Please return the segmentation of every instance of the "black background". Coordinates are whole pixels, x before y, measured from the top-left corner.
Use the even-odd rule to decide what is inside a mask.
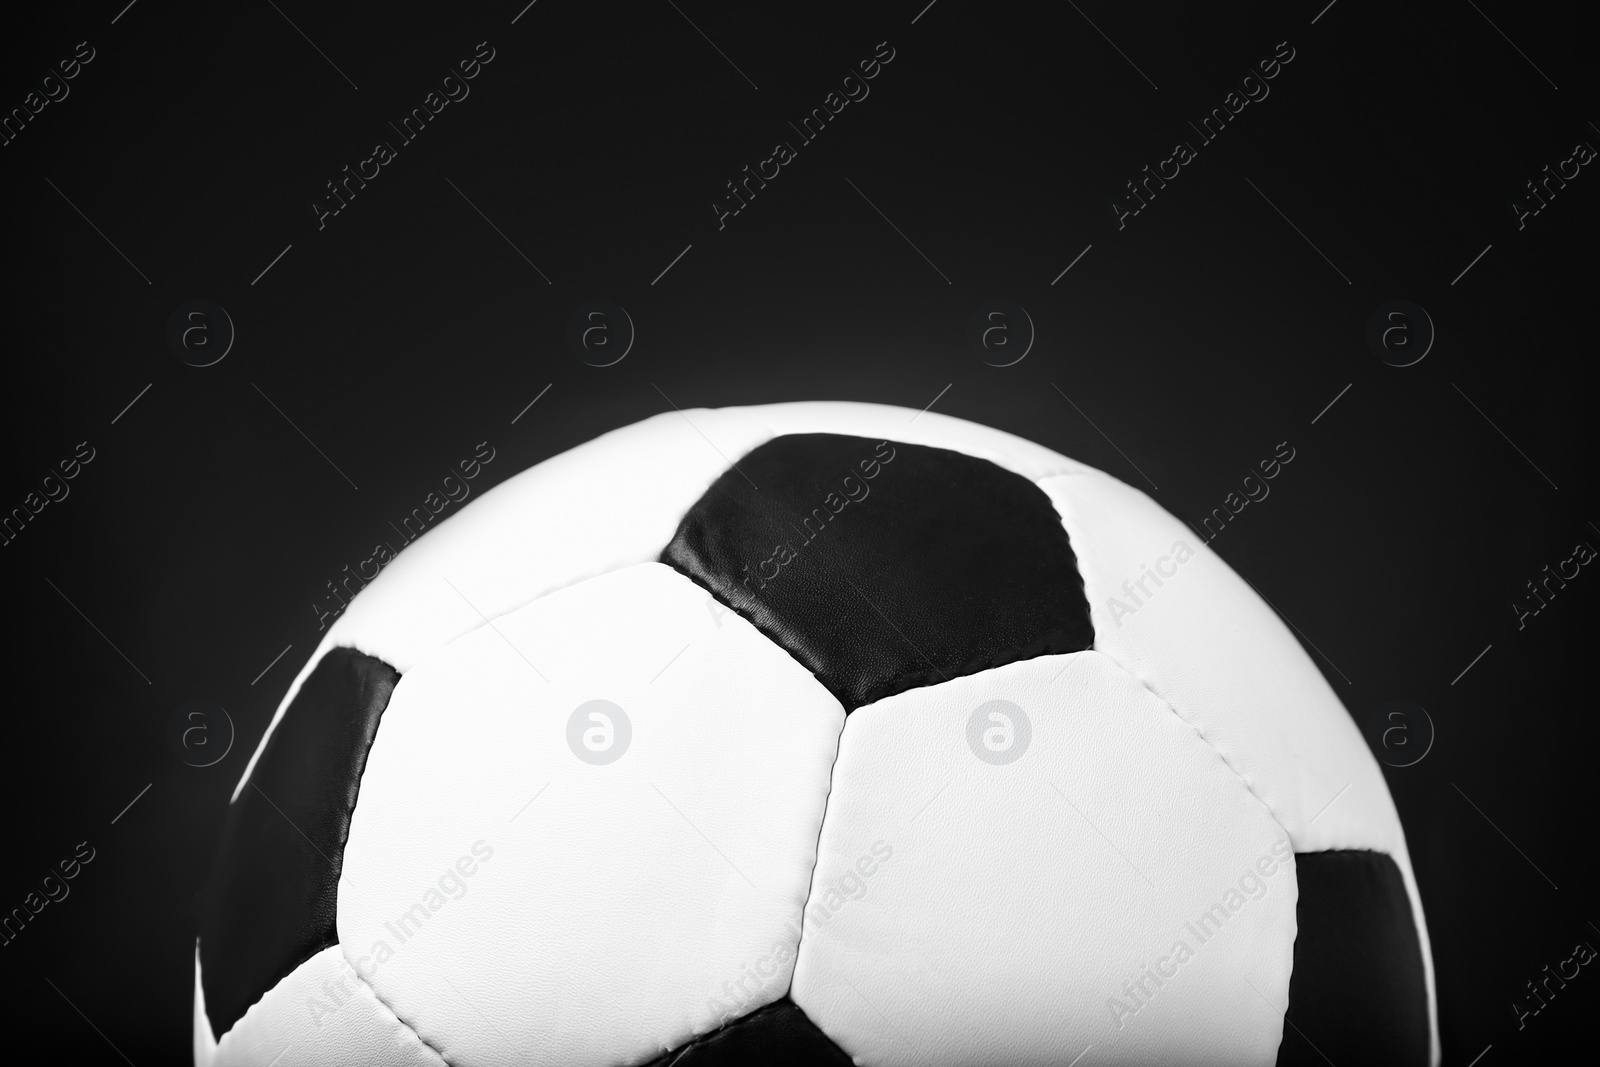
[[[849,398],[937,410],[1013,432],[1112,472],[1195,525],[1280,441],[1298,458],[1213,545],[1316,645],[1315,659],[1357,719],[1391,698],[1424,706],[1438,734],[1425,760],[1386,773],[1405,825],[1432,933],[1445,1063],[1540,1062],[1587,1036],[1600,985],[1589,967],[1520,1032],[1508,1004],[1524,982],[1600,934],[1594,891],[1593,567],[1519,630],[1508,602],[1541,569],[1600,539],[1589,433],[1598,173],[1589,165],[1520,230],[1509,201],[1581,139],[1600,146],[1591,47],[1579,5],[1309,3],[1232,5],[854,4],[573,3],[416,5],[109,2],[7,12],[0,103],[7,111],[82,40],[96,57],[0,154],[7,334],[3,509],[9,513],[82,440],[96,457],[0,554],[8,632],[3,911],[85,839],[97,857],[0,955],[12,1041],[45,1035],[45,1058],[169,1064],[188,1058],[197,902],[231,791],[286,685],[319,640],[313,600],[481,440],[498,449],[478,489],[597,435],[669,408]],[[870,89],[719,232],[710,200],[885,39],[896,51]],[[415,142],[319,231],[309,202],[485,39],[496,56]],[[1109,202],[1285,39],[1296,58],[1121,231]],[[617,366],[587,367],[564,343],[569,312],[596,297],[627,308],[639,339]],[[239,735],[221,764],[193,769],[167,748],[167,718],[191,698],[225,706]],[[996,297],[1027,308],[1038,340],[1017,366],[988,367],[966,345],[968,314]],[[224,361],[195,369],[167,348],[167,317],[192,298],[226,307],[238,336]],[[1426,307],[1438,339],[1420,364],[1390,367],[1365,342],[1368,314],[1394,298]]]

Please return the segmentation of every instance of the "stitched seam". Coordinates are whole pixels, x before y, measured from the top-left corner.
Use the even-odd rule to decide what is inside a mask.
[[[403,676],[393,665],[378,657],[351,649],[372,660],[391,675],[393,680],[387,679],[389,690],[365,740],[365,746],[345,810],[338,849],[339,859],[339,875],[342,875],[345,856],[354,811],[359,800],[360,790],[381,723],[396,690]]]
[[[367,988],[379,1005],[404,1028],[409,1031],[426,1047],[435,1054],[446,1067],[451,1067],[445,1057],[408,1024],[378,995],[376,991],[344,954],[341,943],[336,941],[324,946],[302,960],[276,981],[221,1035],[216,1035],[213,1051],[213,1059],[220,1051],[223,1040],[233,1034],[249,1015],[263,1004],[266,996],[278,988],[283,979],[328,948],[339,947],[341,957],[347,966]]]
[[[805,938],[805,919],[821,857],[820,842],[833,790],[834,774],[842,749],[843,732],[848,722],[849,709],[839,695],[828,691],[839,702],[844,713],[835,743],[835,756],[828,773],[828,787],[817,826],[813,866],[807,881],[806,895],[800,910],[800,933],[795,942],[795,966],[798,966],[799,953]],[[776,1005],[792,994],[793,971],[791,970],[789,987],[776,999],[737,1019],[730,1021],[715,1029],[693,1037],[677,1050],[663,1050],[664,1067],[672,1067],[692,1049],[704,1045],[774,1010]],[[798,656],[774,635],[766,633],[753,619],[743,615],[736,606],[724,600],[717,593],[665,558],[665,547],[656,561],[672,570],[742,617],[778,648],[786,652],[800,667],[821,684],[819,673],[800,660]],[[754,448],[781,437],[761,420],[751,419],[769,435]]]
[[[494,622],[558,591],[576,586],[588,581],[647,563],[662,563],[659,551],[655,556],[616,565],[543,590],[524,601],[492,617],[485,617],[486,621],[450,639],[447,644]],[[771,441],[776,435],[772,429],[759,420],[751,419],[753,423],[761,428],[767,435],[766,439],[755,443],[744,455]],[[728,468],[713,477],[690,505],[685,514],[699,502],[722,475],[733,467]],[[667,540],[668,546],[676,536],[677,526]],[[738,410],[734,409],[708,409],[713,410]]]
[[[441,644],[425,649],[418,658],[428,655],[468,634],[473,633],[555,592],[646,563],[660,561],[648,558],[607,568],[546,589],[492,617],[444,640]],[[356,638],[340,635],[340,642],[329,646],[322,654],[308,663],[307,677],[326,656],[339,649],[345,649],[376,659],[400,675],[398,668],[388,662],[375,646],[361,647]],[[264,747],[278,727],[280,717],[275,714],[257,745],[257,752],[264,752]],[[285,695],[279,706],[285,711],[298,695],[301,678],[297,678]],[[247,775],[236,785],[236,793],[240,796],[251,778]],[[236,798],[231,796],[229,803],[233,803]],[[257,756],[252,752],[252,761]]]
[[[703,589],[713,598],[743,619],[775,647],[782,651],[839,703],[844,716],[836,741],[835,756],[828,775],[828,791],[824,799],[823,813],[818,820],[813,868],[807,883],[806,897],[801,906],[800,935],[796,942],[796,966],[805,935],[805,918],[814,886],[816,872],[820,865],[820,841],[834,784],[834,773],[842,751],[842,739],[850,714],[858,708],[867,706],[868,702],[852,706],[846,695],[834,691],[820,676],[820,670],[809,665],[786,642],[699,580],[670,561],[662,559],[660,563],[684,578],[697,588]]]
[[[784,996],[792,996],[794,970],[798,969],[799,955],[805,941],[806,918],[821,860],[821,840],[834,788],[835,773],[842,750],[843,736],[849,720],[847,713],[843,718],[835,744],[835,757],[828,774],[828,791],[824,798],[823,809],[818,821],[814,851],[813,867],[808,878],[805,898],[801,903],[800,932],[796,940],[794,966],[791,972],[789,988],[785,992]]]
[[[542,590],[527,599],[514,604],[493,616],[480,616],[480,622],[446,638],[438,644],[427,647],[413,658],[419,660],[454,642],[488,627],[526,607],[557,592],[634,567],[660,561],[654,557],[647,557],[617,564]],[[330,653],[336,648],[346,648],[382,660],[382,655],[354,643],[358,640],[365,641],[365,637],[343,637],[343,642],[328,649]]]
[[[1273,823],[1277,824],[1294,849],[1294,837],[1277,814],[1246,778],[1196,724],[1177,711],[1175,704],[1158,693],[1149,682],[1135,674],[1113,656],[1101,649],[1096,648],[1128,676],[1133,678],[1150,693],[1168,707],[1171,712],[1194,731],[1197,737],[1215,752],[1224,765],[1238,778],[1248,792],[1264,809]],[[1437,1025],[1435,976],[1431,954],[1425,948],[1422,952],[1426,987],[1428,996],[1430,1063],[1438,1063],[1439,1045]],[[1415,916],[1422,914],[1420,892],[1414,898],[1408,886],[1407,895]],[[1426,935],[1424,926],[1419,925],[1417,932],[1418,946],[1422,948]],[[1082,474],[1097,473],[1113,481],[1110,476],[1091,468],[1073,473]],[[1041,478],[1035,481],[1044,490]]]
[[[1294,837],[1274,810],[1256,790],[1248,778],[1241,773],[1197,724],[1178,712],[1174,703],[1156,691],[1149,682],[1135,674],[1113,656],[1103,650],[1095,649],[1130,677],[1137,681],[1143,688],[1162,703],[1176,717],[1193,731],[1196,736],[1214,752],[1222,763],[1240,782],[1246,790],[1264,809],[1273,823],[1278,826],[1293,847]]]
[[[1248,780],[1207,736],[1199,726],[1178,711],[1174,703],[1155,690],[1149,682],[1134,672],[1108,651],[1098,646],[1098,641],[1091,648],[1116,666],[1125,674],[1136,681],[1148,692],[1165,706],[1217,755],[1227,769],[1236,776],[1247,791],[1264,809],[1273,823],[1279,827],[1293,847],[1293,836],[1274,811]],[[1066,519],[1052,499],[1051,504],[1071,544],[1071,534],[1067,528]],[[1087,603],[1087,581],[1079,568],[1079,575]],[[1039,483],[1046,479],[1035,480],[1035,485],[1048,496],[1048,492]],[[1101,472],[1081,471],[1075,473],[1082,474]],[[1076,563],[1078,553],[1074,549],[1074,558]],[[1092,625],[1092,605],[1088,605],[1090,609]]]
[[[604,576],[645,564],[662,562],[659,551],[656,555],[621,563],[592,572],[563,583],[543,589],[537,593],[493,616],[484,616],[484,621],[446,640],[443,644],[448,644],[491,625],[495,622],[561,590],[567,589]],[[767,434],[766,439],[751,446],[749,452],[769,442],[777,436],[772,429],[758,420],[751,419]],[[685,514],[694,507],[722,474],[734,468],[730,466],[712,479],[689,506]],[[678,531],[676,525],[668,539],[669,546]]]
[[[669,1049],[661,1049],[650,1064],[660,1064],[664,1067],[671,1067],[692,1049],[709,1045],[727,1035],[744,1029],[778,1010],[782,1001],[787,997],[787,992],[774,1001],[760,1007],[746,1015],[730,1021],[723,1025],[693,1037],[682,1045]]]
[[[563,584],[547,588],[492,617],[484,616],[482,622],[446,640],[443,644],[448,644],[486,627],[492,627],[494,622],[558,591],[576,586],[597,578],[650,563],[662,564],[660,558],[648,558],[626,562],[581,576]],[[409,1032],[426,1048],[434,1054],[445,1067],[450,1067],[449,1062],[440,1050],[424,1038],[416,1028],[404,1020],[379,994],[375,988],[346,957],[341,946],[339,951],[346,963],[380,1006],[402,1027]],[[353,799],[345,817],[345,837],[347,843],[350,826],[359,796],[359,783],[364,774],[370,755],[372,745],[375,741],[382,717],[380,713],[367,746],[367,759],[363,760],[361,771],[357,780],[357,797]],[[398,686],[401,675],[394,667],[381,657],[349,645],[336,647],[346,647],[376,660],[396,675],[394,687]],[[772,431],[762,423],[756,423],[768,432],[768,441],[773,437]],[[343,852],[341,848],[341,870],[343,865]],[[804,913],[804,903],[802,909],[802,929]],[[831,772],[830,768],[830,795],[831,791]],[[387,700],[383,711],[387,711]],[[795,950],[798,956],[798,943]],[[819,840],[821,826],[819,821]],[[329,654],[335,649],[329,648]],[[390,695],[392,701],[393,686]],[[809,903],[809,891],[806,903]]]
[[[693,509],[693,504],[681,519],[672,537],[656,558],[656,562],[666,566],[678,573],[696,586],[703,589],[714,599],[745,620],[771,642],[786,653],[804,670],[810,675],[844,707],[847,723],[849,713],[853,710],[848,695],[834,691],[833,687],[823,681],[821,665],[814,667],[801,658],[797,651],[781,638],[777,633],[762,625],[752,614],[745,611],[732,602],[732,598],[724,595],[716,589],[681,567],[678,563],[667,558],[667,554],[677,539],[678,533],[682,528],[683,521]],[[751,421],[767,433],[766,439],[752,447],[745,455],[775,440],[781,436],[791,436],[792,434],[779,435],[769,426],[759,419],[751,417]],[[704,499],[706,493],[702,493],[701,497],[696,500],[695,505]],[[829,782],[831,795],[832,778],[831,769]],[[818,833],[819,841],[821,828],[819,823]],[[712,569],[707,567],[708,575]],[[809,886],[807,901],[809,904]],[[804,913],[802,910],[802,928]],[[837,747],[835,760],[837,762]],[[710,491],[709,485],[706,492]],[[730,582],[730,588],[734,587]]]
[[[682,528],[682,523],[656,561],[678,572],[752,626],[791,657],[844,706],[847,716],[857,709],[907,691],[930,686],[1019,661],[1092,649],[1094,627],[1079,558],[1058,508],[1038,480],[988,458],[956,449],[899,441],[903,446],[950,452],[989,465],[1034,487],[1056,516],[1062,540],[1077,576],[1079,593],[1084,596],[1084,618],[1090,631],[1091,645],[1086,648],[1072,647],[1061,626],[1050,627],[1027,643],[979,655],[954,666],[948,675],[936,665],[904,671],[883,681],[857,696],[823,677],[827,664],[807,662],[811,651],[785,637],[776,626],[762,622],[748,606],[760,603],[758,599],[747,593],[746,608],[733,601],[738,584],[729,579],[726,590],[714,586],[715,568],[701,559],[706,576],[695,575],[668,555]],[[1100,472],[1086,468],[1045,477],[1066,477]],[[765,423],[756,422],[771,435],[764,444],[792,434],[775,434]]]
[[[306,963],[325,950],[338,944],[337,940],[330,940],[316,944],[306,955],[295,960],[272,978],[260,996],[250,1003],[240,1015],[220,1034],[216,1033],[211,1017],[211,1009],[207,1006],[206,1015],[208,1025],[213,1025],[212,1033],[215,1042],[220,1046],[220,1042],[238,1026],[242,1023],[248,1014],[262,1004],[268,994],[272,992],[287,978]]]
[[[349,804],[345,814],[343,832],[339,853],[340,874],[342,875],[353,815],[359,802],[360,789],[383,718],[403,675],[384,659],[362,652],[394,675],[384,706],[374,721]],[[403,1028],[410,1033],[446,1067],[451,1067],[443,1053],[424,1038],[415,1027],[408,1023],[380,996],[375,988],[344,952],[341,942],[339,949],[340,957],[381,1007]]]
[[[416,1038],[418,1042],[434,1054],[445,1067],[452,1067],[442,1052],[420,1034],[415,1027],[405,1021],[378,993],[369,981],[349,959],[344,953],[341,945],[340,955],[361,984],[367,989],[377,1003],[402,1027]]]
[[[398,685],[401,675],[392,665],[378,657],[373,656],[351,646],[335,646],[327,650],[308,674],[307,679],[335,652],[345,650],[372,661],[380,668],[393,676],[389,696],[384,701],[384,706],[373,723],[369,734],[365,739],[360,765],[356,770],[353,793],[343,811],[343,822],[337,847],[339,872],[335,872],[335,888],[334,899],[337,904],[337,881],[343,867],[345,847],[348,843],[349,830],[361,783],[382,716],[392,698],[394,687]],[[246,1007],[245,1011],[230,1025],[229,1030],[220,1035],[213,1033],[218,1042],[240,1022],[246,1013],[264,1000],[265,996],[296,970],[321,952],[339,943],[335,929],[330,937],[320,940],[305,953],[274,974],[259,997]],[[362,684],[366,685],[371,680],[363,677]],[[265,736],[262,751],[265,755]],[[206,1021],[210,1022],[208,1009]],[[297,689],[296,700],[299,694]]]
[[[555,592],[581,584],[592,579],[617,572],[644,563],[660,561],[649,557],[631,562],[626,562],[600,570],[542,590],[492,617],[485,617],[485,621],[448,638],[439,645],[424,650],[422,654],[425,655],[470,633],[475,632]],[[247,773],[241,777],[229,799],[229,804],[233,803],[245,788],[254,769],[254,762],[276,728],[281,717],[278,712],[284,710],[297,694],[303,677],[298,675],[285,694],[257,745],[257,750],[253,752],[247,765]],[[356,639],[340,634],[341,643],[331,645],[323,652],[323,656],[337,648],[348,648],[387,662],[384,656],[380,654],[381,650],[356,644]],[[776,436],[770,428],[758,420],[751,420],[768,434],[766,441],[758,442],[754,447],[758,447]],[[315,665],[322,657],[313,654],[315,658],[302,668],[305,676],[309,676],[310,671],[315,669]],[[699,500],[721,474],[712,478],[695,502]],[[341,614],[340,620],[336,621],[330,637],[347,616]],[[725,409],[729,410],[747,410],[745,409]]]
[[[570,581],[543,589],[529,598],[507,608],[493,617],[484,616],[482,622],[447,639],[438,647],[442,647],[470,634],[478,631],[511,614],[515,613],[523,608],[556,592],[576,586],[595,579],[649,563],[664,565],[675,571],[695,585],[706,590],[706,592],[752,624],[760,632],[778,647],[785,650],[797,664],[820,682],[822,680],[817,677],[818,672],[804,662],[778,638],[776,634],[769,633],[757,623],[755,619],[746,616],[733,604],[723,601],[716,591],[704,585],[693,576],[680,569],[677,565],[664,559],[658,555],[653,558],[648,557],[643,559],[622,563],[575,578]],[[828,783],[828,792],[824,799],[824,810],[817,827],[817,840],[814,847],[815,857],[810,881],[808,882],[807,895],[801,906],[801,935],[796,944],[796,954],[797,960],[800,946],[804,939],[805,914],[810,902],[812,887],[811,882],[814,882],[816,869],[820,866],[820,840],[827,813],[827,809],[833,790],[833,776],[842,748],[842,739],[844,724],[848,724],[848,713],[852,709],[845,707],[846,715],[836,740],[836,748],[834,761],[830,768]],[[356,792],[344,814],[344,824],[340,849],[340,867],[342,872],[344,857],[344,848],[348,843],[349,833],[354,811],[359,799],[359,785],[364,776],[367,763],[370,758],[371,747],[375,742],[378,730],[381,726],[382,712],[380,712],[366,745],[367,750],[356,780],[357,787]],[[989,657],[982,666],[974,670],[965,669],[972,664],[965,665],[958,676],[965,676],[1008,664],[1012,662],[1050,655],[1069,654],[1086,650],[1068,649],[1053,649],[1045,648],[1035,651],[1013,650],[1020,653],[1011,658],[990,662],[996,657]],[[403,675],[396,668],[380,655],[359,647],[353,643],[332,645],[317,660],[318,664],[330,654],[339,649],[344,648],[374,660],[395,674],[395,679],[390,692],[390,700],[392,700],[393,692]],[[440,1052],[430,1044],[411,1026],[404,1021],[378,994],[375,988],[350,964],[351,968],[373,996],[376,1001],[402,1026],[411,1032],[426,1047],[432,1051],[449,1067],[448,1062]],[[863,707],[909,689],[924,687],[935,683],[929,680],[914,680],[928,673],[926,671],[896,680],[911,683],[891,691],[875,694],[860,702],[856,707]],[[1077,469],[1044,473],[1030,480],[1043,492],[1043,487],[1037,484],[1043,480],[1060,477],[1079,476],[1091,473],[1099,473],[1090,468],[1079,467]],[[341,944],[337,941],[333,941],[318,947],[305,957],[295,963],[269,987],[266,993],[277,987],[278,983],[300,966],[328,947]],[[751,417],[750,421],[761,428],[767,434],[766,438],[752,446],[750,452],[779,437],[788,435],[780,435],[762,420]],[[776,1002],[769,1002],[769,1004],[742,1018],[734,1021],[723,1027],[691,1040],[690,1045],[695,1043],[712,1034],[724,1032],[728,1027],[749,1020]],[[215,1039],[218,1043],[244,1019],[243,1013],[239,1020],[222,1035],[215,1035]],[[250,1005],[246,1010],[245,1014],[265,999],[265,991],[262,996]],[[848,704],[841,694],[831,693],[842,704]],[[1057,517],[1062,521],[1064,534],[1066,533],[1064,520],[1057,509]],[[1118,667],[1126,672],[1126,668],[1117,662]],[[751,409],[736,409],[746,413]],[[686,1051],[689,1045],[684,1045],[681,1051]],[[390,701],[385,701],[385,712]],[[1218,752],[1219,758],[1223,758],[1226,765],[1226,759]],[[1010,467],[1002,467],[1001,469],[1011,471]],[[884,689],[894,683],[885,683]],[[1084,581],[1080,571],[1080,584]],[[342,944],[339,951],[343,957]],[[961,452],[966,456],[972,453]],[[1070,547],[1070,535],[1068,535],[1068,542]],[[1076,555],[1074,551],[1074,560],[1076,563]],[[1176,711],[1168,704],[1170,710]],[[961,451],[956,448],[950,451]],[[705,496],[703,490],[700,497]],[[1151,690],[1152,694],[1160,697]],[[939,446],[924,446],[928,447],[941,447]],[[269,724],[269,731],[271,726],[276,724]],[[265,743],[265,736],[261,744]],[[669,546],[672,541],[669,537]],[[695,498],[697,503],[700,498]],[[314,665],[311,670],[316,670]],[[344,958],[349,963],[348,957]],[[706,492],[710,488],[708,484]],[[676,529],[673,536],[676,537]]]
[[[1089,629],[1091,644],[1085,648],[1072,647],[1062,626],[1053,626],[1024,644],[983,654],[956,666],[949,675],[930,664],[930,669],[909,671],[888,680],[869,690],[856,705],[861,707],[913,689],[927,687],[1013,663],[1046,656],[1093,650],[1095,632],[1091,607],[1087,598],[1087,584],[1079,564],[1078,552],[1074,547],[1064,519],[1054,501],[1039,483],[1043,479],[1034,479],[1032,483],[1056,517],[1062,539],[1078,581],[1078,591],[1083,598],[1084,619]],[[974,456],[1022,479],[1027,477],[982,457]],[[1088,472],[1078,471],[1045,477],[1059,477]]]
[[[477,624],[448,639],[443,643],[447,644],[487,626],[537,601],[554,593],[594,579],[649,562],[662,562],[658,555],[620,564],[584,575],[567,582],[546,588],[528,598],[509,607],[492,617],[485,616],[486,621]],[[1061,477],[1081,476],[1101,472],[1081,465],[1075,469],[1046,473],[1030,479],[1043,491],[1042,487],[1037,484],[1043,480]],[[767,433],[766,439],[758,442],[751,447],[749,452],[768,443],[780,436],[789,436],[778,434],[761,420],[752,418],[749,420]],[[358,648],[354,644],[336,647],[350,647],[376,658],[383,659],[374,653]],[[710,488],[710,483],[696,500],[696,504]],[[708,409],[711,410],[732,410],[747,411],[751,409]],[[676,534],[676,529],[668,541],[669,545]],[[970,453],[962,452],[961,454],[970,456]],[[1012,470],[1008,467],[1001,467],[1005,470]],[[962,451],[956,448],[949,451]],[[927,447],[942,447],[940,446],[923,446]],[[975,456],[971,458],[985,458]],[[712,478],[713,485],[716,478]]]
[[[664,562],[658,555],[621,563],[596,571],[584,575],[563,583],[545,588],[528,598],[508,607],[494,616],[484,616],[485,620],[447,639],[443,644],[448,644],[498,621],[537,601],[555,593],[584,583],[591,580],[647,563],[660,563]],[[1079,469],[1051,472],[1031,479],[1036,485],[1043,480],[1061,477],[1081,476],[1099,472],[1091,468],[1080,468]],[[764,423],[758,420],[752,419],[753,422],[767,433],[768,437],[752,446],[750,451],[770,442],[780,436],[789,436],[778,434]],[[332,651],[334,647],[348,647],[379,659],[383,658],[374,652],[370,652],[353,644],[333,646],[327,651]],[[668,545],[676,535],[676,528],[668,541]],[[703,490],[701,496],[696,498],[695,504],[705,495]],[[1012,470],[1007,467],[1002,467],[1003,470]],[[972,455],[963,451],[963,455]],[[707,592],[715,592],[708,588]],[[939,446],[923,446],[927,447],[941,447]],[[971,458],[985,458],[975,456]],[[724,409],[710,409],[714,410],[726,410]],[[961,451],[955,449],[949,451]],[[709,491],[709,483],[706,491]]]
[[[1204,743],[1214,752],[1228,770],[1238,778],[1248,792],[1264,809],[1274,824],[1278,826],[1293,847],[1294,837],[1274,810],[1256,790],[1251,783],[1232,763],[1198,725],[1177,710],[1175,703],[1156,691],[1150,682],[1137,674],[1108,651],[1099,647],[1097,641],[1092,650],[1104,656],[1154,697],[1159,700]],[[1071,543],[1071,534],[1060,508],[1054,508]],[[1087,602],[1087,583],[1080,570],[1080,579],[1084,581],[1084,591]],[[1087,470],[1079,473],[1097,473],[1109,479],[1103,472]],[[1042,492],[1048,492],[1038,483],[1041,479],[1035,482]]]

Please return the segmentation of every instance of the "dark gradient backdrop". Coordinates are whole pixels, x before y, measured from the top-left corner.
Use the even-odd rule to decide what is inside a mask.
[[[0,108],[24,108],[0,148],[6,317],[4,512],[59,494],[0,546],[0,585],[7,608],[3,909],[85,841],[95,858],[0,954],[10,1042],[40,1037],[42,1060],[176,1064],[188,1056],[196,905],[230,793],[286,685],[318,641],[313,601],[483,439],[498,450],[478,490],[605,431],[669,409],[823,398],[928,406],[1019,434],[1110,471],[1197,526],[1281,440],[1297,458],[1212,546],[1291,619],[1354,717],[1401,699],[1425,709],[1436,736],[1421,762],[1389,770],[1431,924],[1446,1064],[1539,1062],[1592,1037],[1600,980],[1588,967],[1520,1031],[1509,1001],[1582,938],[1600,947],[1594,871],[1594,618],[1600,578],[1590,565],[1520,627],[1510,601],[1582,541],[1600,547],[1591,438],[1595,230],[1600,176],[1574,144],[1600,145],[1591,29],[1580,4],[1298,2],[1219,5],[824,3],[756,6],[705,1],[340,4],[100,2],[5,11]],[[882,41],[895,51],[869,88],[720,231],[712,201]],[[484,40],[494,59],[321,230],[313,201]],[[581,362],[565,342],[569,313],[592,298],[625,306],[638,333],[627,359],[603,370]],[[225,707],[239,735],[225,760],[195,769],[168,748],[167,721],[190,699]],[[1025,360],[997,369],[968,347],[968,317],[991,298],[1025,307],[1037,334]],[[168,318],[190,299],[225,307],[237,336],[221,363],[191,367],[168,345]],[[1367,341],[1368,316],[1391,299],[1424,307],[1437,336],[1421,363],[1391,367]],[[1282,41],[1294,56],[1211,144],[1188,129]],[[1111,202],[1182,138],[1198,152],[1121,230]],[[1522,221],[1511,206],[1546,166],[1577,172]],[[71,481],[44,481],[83,441],[94,454]],[[70,81],[41,81],[60,61],[93,51]],[[1426,721],[1412,710],[1400,735],[1425,748]],[[1414,312],[1389,340],[1425,343]]]

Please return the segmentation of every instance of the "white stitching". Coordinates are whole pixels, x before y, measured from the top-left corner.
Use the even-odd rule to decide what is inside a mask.
[[[1209,739],[1197,724],[1178,712],[1174,704],[1155,690],[1149,682],[1135,674],[1108,652],[1101,649],[1092,649],[1140,685],[1194,732],[1196,736],[1214,752],[1228,770],[1236,776],[1247,791],[1264,809],[1273,823],[1279,827],[1293,847],[1294,841],[1293,835],[1274,810],[1256,790],[1248,778],[1241,773],[1221,751],[1219,747]]]
[[[416,1028],[399,1017],[397,1013],[377,992],[370,982],[348,958],[344,953],[342,943],[339,948],[341,957],[369,992],[375,1001],[380,1006],[402,1027],[416,1038],[418,1042],[434,1054],[445,1067],[451,1067],[441,1051],[423,1037]]]
[[[1293,847],[1294,837],[1274,810],[1256,790],[1248,778],[1244,776],[1209,738],[1196,723],[1177,711],[1175,704],[1156,690],[1147,680],[1141,677],[1108,651],[1099,647],[1097,642],[1090,650],[1103,656],[1125,674],[1139,683],[1143,688],[1164,705],[1219,757],[1226,768],[1236,776],[1248,792],[1266,811],[1271,821],[1281,829]],[[1066,518],[1052,498],[1051,502],[1071,545],[1071,532],[1067,528]],[[1045,479],[1035,480],[1036,486],[1048,496],[1048,490],[1041,484]],[[1080,577],[1084,582],[1084,590],[1087,597],[1087,579],[1080,568]],[[1110,476],[1098,471],[1085,470],[1077,473],[1100,473],[1109,480]],[[1073,548],[1075,559],[1079,556],[1078,548]],[[1091,626],[1093,621],[1091,605]]]
[[[261,1008],[267,996],[280,988],[285,980],[327,950],[326,948],[317,951],[291,968],[289,972],[277,981],[250,1005],[229,1028],[216,1038],[212,1047],[212,1060],[220,1054],[223,1041],[232,1035],[249,1017],[251,1012]],[[445,1067],[452,1067],[441,1052],[423,1038],[415,1029],[399,1017],[397,1013],[385,1002],[344,953],[342,944],[337,943],[327,948],[338,948],[341,959],[365,986],[376,1002],[402,1027],[416,1037],[419,1042],[436,1056]],[[210,1022],[208,1012],[206,1022]],[[236,1043],[242,1038],[235,1038]]]

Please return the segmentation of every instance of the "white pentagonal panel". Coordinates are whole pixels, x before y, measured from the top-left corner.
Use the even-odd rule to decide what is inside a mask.
[[[844,711],[808,671],[739,617],[707,602],[705,592],[665,565],[644,563],[557,591],[454,641],[404,674],[381,721],[362,781],[345,852],[338,911],[340,943],[383,999],[454,1065],[638,1063],[785,993]],[[766,981],[730,994],[765,959]]]
[[[1273,1064],[1279,1047],[1292,958],[1297,894],[1292,854],[1286,833],[1221,756],[1163,702],[1106,657],[1093,651],[1028,660],[893,696],[852,713],[842,736],[791,995],[814,1021],[862,1065],[1067,1064],[1091,1045],[1096,1064],[1208,1063]]]

